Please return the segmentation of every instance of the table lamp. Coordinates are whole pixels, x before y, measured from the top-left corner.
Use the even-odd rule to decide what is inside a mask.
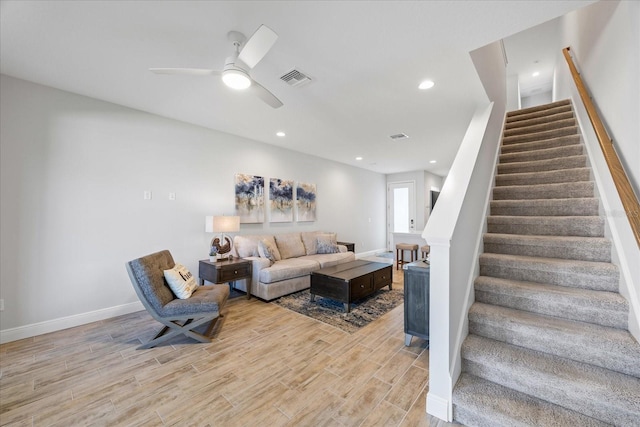
[[[217,261],[225,260],[229,258],[229,253],[231,250],[233,245],[232,240],[224,233],[229,233],[238,232],[240,229],[240,216],[206,216],[206,232],[215,233],[221,233],[217,236],[214,236],[211,242],[210,256],[215,255]]]

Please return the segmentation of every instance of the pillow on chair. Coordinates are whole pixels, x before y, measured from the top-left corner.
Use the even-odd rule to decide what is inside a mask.
[[[163,270],[164,276],[172,292],[180,299],[186,299],[190,297],[197,287],[198,285],[194,276],[182,265],[178,263],[171,269],[167,270]]]

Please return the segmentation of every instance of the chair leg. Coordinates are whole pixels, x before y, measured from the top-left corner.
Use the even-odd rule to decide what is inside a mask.
[[[219,316],[211,317],[207,316],[194,321],[194,319],[187,319],[182,325],[174,321],[160,321],[165,325],[159,333],[150,341],[138,347],[138,349],[146,349],[154,347],[176,336],[183,334],[200,342],[206,343],[210,343],[211,339],[207,336],[198,333],[191,330],[207,322],[211,322],[216,321]]]

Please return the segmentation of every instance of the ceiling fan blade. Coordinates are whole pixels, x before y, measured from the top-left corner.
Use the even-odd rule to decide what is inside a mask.
[[[221,75],[221,71],[208,69],[186,68],[150,68],[149,70],[157,74],[183,75]]]
[[[249,38],[240,52],[238,58],[250,68],[253,68],[268,52],[276,41],[278,36],[275,32],[265,25],[261,25],[250,38]]]
[[[263,101],[269,105],[274,108],[280,108],[283,104],[278,98],[265,88],[254,80],[253,79],[252,84],[249,88],[250,92],[258,97]]]

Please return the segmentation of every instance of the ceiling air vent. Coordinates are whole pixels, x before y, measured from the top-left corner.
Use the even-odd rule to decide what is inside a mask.
[[[401,140],[409,138],[408,135],[407,135],[403,133],[398,133],[400,134],[395,134],[390,136],[391,139],[394,140]]]
[[[301,71],[294,68],[290,71],[281,76],[280,79],[290,85],[290,86],[297,87],[307,84],[311,82],[311,78]]]

